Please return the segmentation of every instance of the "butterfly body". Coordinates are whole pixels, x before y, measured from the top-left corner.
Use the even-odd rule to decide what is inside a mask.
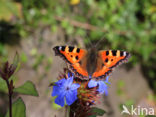
[[[95,72],[97,65],[97,57],[98,59],[97,55],[98,57],[97,50],[95,48],[91,48],[88,52],[86,56],[87,57],[87,61],[86,68],[89,76],[93,76],[91,75]]]
[[[125,51],[115,50],[103,50],[97,51],[96,48],[91,48],[88,52],[87,50],[74,47],[70,46],[57,46],[53,48],[55,52],[55,54],[61,56],[67,63],[68,67],[70,70],[72,72],[79,78],[83,80],[87,80],[91,78],[98,80],[101,79],[105,79],[108,74],[112,72],[113,68],[122,63],[123,62],[127,61],[130,56],[130,54],[129,53]]]

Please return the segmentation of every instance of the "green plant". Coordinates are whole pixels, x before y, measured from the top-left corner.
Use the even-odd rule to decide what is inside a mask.
[[[23,98],[19,98],[12,103],[13,94],[16,93],[27,95],[38,96],[37,90],[36,89],[33,83],[30,81],[25,82],[24,84],[16,88],[14,85],[13,75],[15,72],[18,64],[17,61],[18,56],[16,55],[14,60],[12,64],[8,64],[10,63],[8,61],[4,63],[3,64],[1,68],[0,69],[0,90],[6,93],[8,93],[9,101],[9,108],[7,114],[6,112],[6,117],[26,117],[26,107],[22,99]]]

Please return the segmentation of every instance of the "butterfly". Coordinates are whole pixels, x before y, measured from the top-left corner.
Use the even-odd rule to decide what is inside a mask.
[[[92,48],[89,50],[79,48],[70,46],[55,46],[53,49],[55,53],[56,56],[60,56],[65,61],[66,61],[68,68],[71,72],[75,74],[75,76],[81,79],[82,80],[88,80],[91,78],[97,80],[104,79],[112,72],[115,67],[124,62],[127,62],[129,57],[130,57],[130,53],[126,52],[127,51],[113,50],[103,50],[97,51],[96,48]]]

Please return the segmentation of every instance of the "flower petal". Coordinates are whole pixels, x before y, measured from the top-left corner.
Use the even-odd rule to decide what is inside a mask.
[[[77,90],[71,91],[70,89],[66,94],[66,101],[67,105],[70,105],[74,103],[77,98]]]
[[[96,83],[98,82],[94,80],[90,80],[88,84],[88,87],[91,88],[96,87],[98,83]]]
[[[109,84],[111,83],[107,80],[109,80],[109,76],[107,76],[105,82]]]
[[[55,86],[53,86],[53,90],[51,95],[54,96],[58,95],[60,92],[60,91],[64,85],[64,84],[66,81],[65,77],[64,79],[58,80],[60,81],[55,82]]]
[[[106,96],[108,96],[108,89],[106,89],[104,93],[105,93]]]
[[[71,73],[69,71],[68,74],[68,78],[71,77]]]
[[[81,86],[77,83],[75,83],[71,85],[70,90],[75,90]]]
[[[63,107],[64,105],[64,99],[66,92],[62,90],[59,92],[59,94],[55,100],[55,103]]]
[[[58,96],[55,100],[55,103],[61,106],[62,108],[64,105],[64,97],[62,97]]]
[[[53,86],[53,90],[51,96],[55,96],[59,94],[59,92],[60,88],[57,86]]]
[[[108,91],[107,90],[108,86],[103,82],[105,81],[98,81],[99,88],[98,89],[99,93],[103,93]]]
[[[64,78],[60,80],[55,83],[56,86],[63,86],[63,85],[66,81],[66,79]]]
[[[68,72],[68,79],[70,77],[74,77],[74,74],[70,72]]]
[[[73,77],[68,77],[67,81],[65,85],[69,87],[72,85],[73,81]]]

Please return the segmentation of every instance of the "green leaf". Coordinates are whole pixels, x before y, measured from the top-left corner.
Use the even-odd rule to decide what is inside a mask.
[[[88,116],[91,117],[96,117],[96,115],[90,115],[92,116]]]
[[[36,89],[34,84],[30,81],[27,81],[27,82],[23,84],[23,85],[19,87],[14,89],[14,93],[15,92],[22,94],[36,96],[38,96],[38,93]]]
[[[101,116],[102,116],[107,112],[99,108],[94,107],[90,109],[92,110],[90,112],[94,114],[95,115],[88,116],[91,117],[96,117],[96,115]]]
[[[1,91],[5,93],[9,92],[8,91],[8,88],[6,83],[5,80],[3,80],[0,76],[0,91]],[[14,84],[16,82],[17,78],[15,76],[11,76],[11,79],[10,77],[9,81],[13,80]]]
[[[13,103],[12,108],[12,117],[26,117],[26,107],[22,99],[20,98],[19,98]],[[8,111],[5,117],[9,117],[9,111]]]
[[[5,92],[7,92],[7,86],[5,81],[0,77],[0,91]]]

